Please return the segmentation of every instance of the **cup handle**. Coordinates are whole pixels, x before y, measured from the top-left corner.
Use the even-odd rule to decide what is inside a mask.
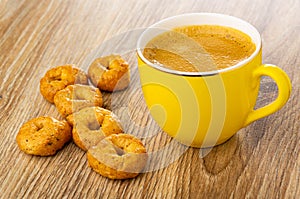
[[[256,110],[252,110],[249,114],[245,122],[245,126],[259,119],[267,116],[275,112],[284,106],[285,104],[288,100],[290,96],[291,90],[291,83],[289,78],[285,72],[277,66],[268,64],[264,64],[257,69],[255,70],[254,75],[255,78],[259,78],[262,76],[268,76],[270,77],[274,80],[278,87],[278,96],[276,100],[269,104]]]

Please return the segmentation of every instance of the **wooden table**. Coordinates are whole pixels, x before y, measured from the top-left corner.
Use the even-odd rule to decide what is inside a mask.
[[[114,0],[110,1],[98,0],[91,1],[79,0],[42,0],[0,0],[0,148],[0,198],[216,198],[299,198],[300,194],[300,133],[300,72],[300,0],[246,0],[210,1],[148,0]],[[205,150],[183,147],[162,132],[149,115],[145,107],[139,84],[135,57],[128,56],[131,67],[132,79],[131,86],[126,91],[112,94],[104,93],[105,107],[111,109],[120,117],[127,132],[141,138],[150,153],[162,152],[156,161],[165,161],[165,165],[153,165],[153,169],[133,179],[125,180],[109,180],[94,172],[88,167],[85,153],[72,142],[54,156],[48,157],[39,157],[27,155],[18,149],[15,138],[21,125],[28,120],[38,116],[47,115],[62,119],[54,106],[44,100],[39,91],[39,80],[50,67],[70,63],[87,70],[86,62],[104,52],[134,54],[135,40],[138,33],[146,27],[163,18],[187,12],[215,12],[233,15],[248,21],[258,28],[262,35],[264,49],[263,62],[277,64],[287,72],[292,81],[293,91],[290,99],[284,108],[272,115],[262,119],[241,130],[225,144],[215,147],[205,156]],[[267,78],[263,78],[257,106],[262,106],[269,103],[277,97],[277,85]],[[165,150],[171,143],[176,143],[171,150]]]

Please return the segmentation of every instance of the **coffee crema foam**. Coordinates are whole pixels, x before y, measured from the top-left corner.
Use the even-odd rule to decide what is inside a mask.
[[[161,66],[175,70],[189,72],[202,72],[216,70],[226,68],[235,65],[243,60],[247,59],[255,51],[256,47],[249,36],[242,32],[233,28],[214,25],[194,25],[190,26],[186,26],[174,28],[173,30],[165,32],[155,37],[148,42],[143,52],[144,57],[153,63],[161,65]]]

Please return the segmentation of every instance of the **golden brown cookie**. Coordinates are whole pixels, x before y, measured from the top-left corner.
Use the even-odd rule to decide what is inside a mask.
[[[91,147],[95,145],[106,136],[113,134],[123,133],[123,131],[119,121],[116,115],[115,115],[110,111],[100,107],[88,107],[72,114],[67,117],[68,122],[73,126],[72,134],[74,143],[83,150],[86,151]]]
[[[65,117],[86,107],[96,106],[100,106],[100,108],[103,104],[103,102],[102,95],[99,89],[85,85],[75,84],[77,85],[70,85],[63,89],[57,92],[54,97],[54,103],[62,116]]]
[[[43,78],[40,81],[40,91],[44,98],[53,104],[54,96],[59,90],[63,90],[66,86],[75,84],[88,84],[88,79],[86,74],[81,70],[72,66],[73,65],[66,65],[62,66],[59,66],[51,69],[47,71]]]
[[[146,150],[144,146],[140,140],[131,135],[127,134],[113,134],[100,141],[96,146],[90,148],[87,153],[87,158],[89,166],[95,171],[105,177],[112,179],[122,179],[133,178],[137,176],[141,172],[145,166],[147,161],[147,155]]]
[[[127,62],[118,55],[109,55],[111,56],[107,56],[99,58],[93,61],[93,62],[90,66],[88,71],[88,75],[91,80],[91,82],[101,90],[107,91],[111,91],[110,92],[124,89],[128,86],[130,81],[129,72],[129,66]]]
[[[67,142],[71,140],[71,128],[66,121],[59,121],[51,117],[39,117],[30,120],[24,124],[20,129],[17,135],[16,140],[20,149],[26,153],[31,155],[48,156],[53,155],[64,146]]]

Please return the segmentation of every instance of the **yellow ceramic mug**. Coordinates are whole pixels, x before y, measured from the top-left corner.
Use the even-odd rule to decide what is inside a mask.
[[[223,143],[235,134],[240,129],[246,126],[252,122],[273,113],[282,107],[287,101],[290,95],[291,89],[291,84],[289,79],[285,72],[278,67],[273,65],[262,64],[262,56],[261,37],[257,30],[250,24],[240,19],[230,16],[220,14],[208,13],[192,13],[172,17],[161,21],[153,25],[145,30],[138,40],[137,49],[140,78],[144,97],[152,116],[158,124],[164,131],[177,140],[186,145],[196,147],[208,147],[217,145]],[[209,24],[232,27],[245,33],[251,37],[256,46],[255,52],[247,59],[231,67],[215,71],[201,72],[182,72],[164,68],[149,61],[143,56],[142,52],[146,44],[155,36],[173,28],[188,25],[201,25],[204,24]],[[278,87],[278,98],[270,104],[256,110],[254,108],[258,94],[261,76],[269,76],[275,81]]]

